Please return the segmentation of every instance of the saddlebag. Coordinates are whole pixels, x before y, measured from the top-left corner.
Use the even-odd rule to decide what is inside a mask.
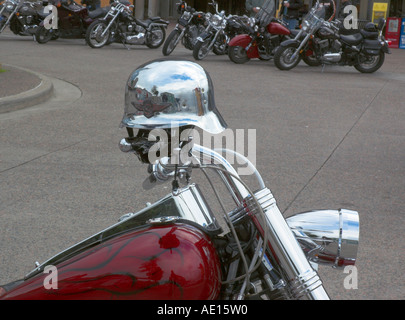
[[[373,40],[365,39],[363,43],[363,52],[368,55],[379,55],[382,46],[379,40]]]

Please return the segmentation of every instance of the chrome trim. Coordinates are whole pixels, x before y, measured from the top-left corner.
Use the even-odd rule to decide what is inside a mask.
[[[265,215],[265,223],[257,222],[263,227],[267,226],[268,230],[268,238],[269,246],[274,254],[277,262],[285,274],[285,279],[288,283],[287,285],[291,295],[295,299],[324,300],[330,300],[316,271],[315,272],[306,258],[300,246],[290,228],[281,213],[271,192],[267,187],[255,193],[255,196]],[[260,219],[259,212],[256,203],[251,196],[244,200],[247,207],[247,211],[250,215]]]

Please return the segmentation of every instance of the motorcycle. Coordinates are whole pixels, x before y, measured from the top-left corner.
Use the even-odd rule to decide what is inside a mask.
[[[241,17],[230,15],[225,17],[225,11],[218,12],[218,5],[216,1],[213,1],[210,5],[214,7],[216,12],[215,14],[207,13],[206,16],[208,21],[208,25],[203,33],[198,36],[193,51],[193,57],[197,60],[202,60],[208,55],[211,50],[217,55],[222,55],[227,53],[229,40],[238,33],[243,31],[246,26]]]
[[[340,34],[341,27],[339,21],[324,21],[325,9],[317,3],[304,18],[300,32],[294,39],[284,41],[277,50],[274,59],[275,65],[281,70],[289,70],[295,67],[302,58],[306,61],[311,60],[312,65],[331,65],[352,66],[360,72],[365,73],[372,73],[376,71],[383,65],[385,58],[385,54],[389,54],[390,50],[388,44],[383,35],[383,31],[385,24],[385,19],[380,19],[377,26],[372,23],[367,24],[360,32],[349,35]]]
[[[254,22],[247,34],[241,34],[233,38],[229,43],[228,55],[231,61],[238,64],[242,64],[247,62],[251,59],[269,60],[273,57],[275,49],[279,46],[282,41],[289,39],[291,35],[291,31],[280,22],[273,17],[276,9],[274,0],[267,0],[256,15],[254,19]]]
[[[257,299],[330,299],[317,272],[318,265],[323,264],[339,269],[356,262],[359,232],[359,219],[357,211],[344,209],[336,210],[320,210],[298,213],[286,219],[282,215],[270,190],[253,164],[243,155],[229,149],[215,149],[195,143],[195,131],[200,129],[214,135],[224,131],[226,124],[215,105],[212,80],[203,68],[195,62],[178,60],[155,60],[140,66],[131,73],[126,83],[124,115],[120,127],[126,129],[125,137],[118,143],[122,152],[135,155],[149,170],[142,186],[149,192],[160,185],[171,183],[171,193],[135,213],[124,214],[118,222],[63,251],[37,266],[22,279],[0,286],[0,299],[138,299],[161,300],[174,299],[197,300],[216,299],[226,300]],[[235,158],[235,163],[244,163],[256,181],[248,180],[258,186],[249,186],[241,177],[237,168],[231,165],[231,158]],[[190,181],[196,170],[202,180],[201,185]],[[203,187],[213,190],[212,197],[205,191]]]
[[[36,30],[41,22],[49,14],[44,12],[43,8],[39,9],[36,7],[40,6],[39,2],[37,3],[20,0],[6,0],[2,5],[0,11],[0,34],[9,25],[12,32],[17,35],[26,36],[30,36],[35,34]],[[47,6],[47,2],[43,2],[41,6]]]
[[[170,55],[173,51],[179,42],[181,41],[184,47],[190,50],[193,50],[196,39],[205,29],[206,18],[204,13],[197,11],[189,6],[187,4],[184,0],[178,4],[178,13],[181,15],[173,31],[170,33],[165,42],[162,49],[162,53],[166,56]]]
[[[53,28],[52,26],[47,27],[43,20],[35,33],[35,40],[40,44],[44,44],[48,42],[52,39],[55,39],[60,37],[65,38],[83,38],[88,27],[94,20],[105,15],[106,11],[108,11],[108,7],[101,8],[91,11],[89,11],[87,7],[79,4],[72,0],[56,0],[55,5],[57,9],[57,18],[58,16],[57,28]]]
[[[165,40],[166,34],[165,30],[169,22],[164,20],[159,17],[152,17],[146,20],[140,20],[133,17],[131,8],[135,7],[125,0],[115,0],[111,3],[111,7],[104,18],[94,21],[89,27],[86,32],[86,43],[93,48],[100,48],[109,43],[109,39],[112,39],[116,42],[121,43],[128,48],[126,45],[145,45],[150,48],[157,48],[161,46]]]

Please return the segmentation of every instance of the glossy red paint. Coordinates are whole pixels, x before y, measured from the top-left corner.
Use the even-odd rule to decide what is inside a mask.
[[[195,227],[187,224],[173,224],[160,226],[149,226],[117,236],[79,254],[56,266],[58,278],[57,289],[46,289],[44,283],[48,274],[42,273],[24,282],[4,295],[1,299],[142,299],[155,300],[184,299],[188,300],[197,299],[204,300],[217,298],[220,292],[221,282],[220,264],[214,247],[207,235]]]
[[[251,43],[252,39],[252,37],[246,34],[241,34],[243,35],[238,35],[231,39],[229,43],[229,47],[235,46],[240,46],[244,48],[245,48]],[[258,51],[257,45],[255,41],[251,46],[247,52],[247,56],[252,59],[253,58],[258,58],[260,57]]]
[[[290,30],[284,26],[279,23],[275,22],[271,22],[267,27],[268,32],[272,34],[285,35],[290,35]]]

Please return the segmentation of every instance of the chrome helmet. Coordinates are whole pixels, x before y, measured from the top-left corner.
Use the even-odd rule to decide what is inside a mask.
[[[215,106],[213,85],[209,74],[198,64],[190,61],[182,60],[154,60],[140,66],[131,73],[126,85],[125,96],[125,107],[124,116],[121,122],[121,127],[146,130],[161,129],[169,129],[173,127],[196,127],[213,134],[219,133],[226,129],[227,125]]]

